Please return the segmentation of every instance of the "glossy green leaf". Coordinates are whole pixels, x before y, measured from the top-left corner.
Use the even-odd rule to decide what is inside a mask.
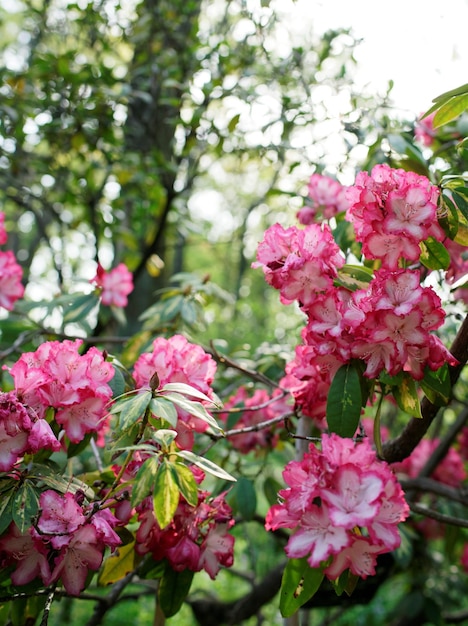
[[[328,395],[326,414],[328,426],[331,431],[343,437],[351,437],[355,434],[361,414],[362,402],[361,387],[359,373],[354,365],[351,363],[342,366],[336,373],[332,381]]]
[[[69,298],[68,306],[64,307],[64,313],[63,318],[65,323],[80,322],[87,318],[91,312],[99,304],[99,296],[94,293],[81,295],[71,296]]]
[[[153,499],[154,513],[160,527],[163,529],[171,522],[178,506],[180,497],[180,491],[172,471],[167,461],[162,461],[156,474]]]
[[[335,280],[335,284],[343,287],[351,291],[355,291],[359,289],[366,289],[373,276],[372,270],[363,266],[345,265],[338,270],[338,274]]]
[[[14,493],[13,490],[2,495],[0,499],[0,534],[2,534],[9,526],[13,519],[12,505]]]
[[[280,593],[280,610],[283,617],[289,617],[296,613],[318,590],[324,577],[322,569],[311,569],[307,562],[307,557],[299,559],[289,559],[283,574]]]
[[[432,403],[438,406],[444,406],[448,404],[452,397],[452,389],[449,372],[448,365],[444,364],[442,367],[435,371],[425,368],[424,377],[419,383],[425,394]]]
[[[447,270],[450,264],[450,255],[444,245],[431,237],[420,243],[421,252],[420,259],[423,265],[429,269],[436,270]]]
[[[167,619],[177,614],[189,592],[193,579],[194,573],[188,569],[185,569],[180,572],[176,572],[173,568],[167,565],[163,575],[161,579],[158,591],[158,598],[162,612]]]

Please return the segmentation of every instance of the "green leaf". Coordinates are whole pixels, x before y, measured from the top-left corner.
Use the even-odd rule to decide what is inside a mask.
[[[351,363],[342,366],[336,373],[333,379],[329,390],[327,402],[326,416],[329,430],[343,437],[352,437],[355,433],[360,419],[362,404],[361,387],[359,374],[355,366]]]
[[[165,393],[163,396],[185,411],[207,423],[216,431],[222,431],[222,429],[211,415],[207,411],[205,407],[201,403],[189,400],[184,396],[178,393],[171,392],[169,393]]]
[[[274,478],[269,476],[264,480],[263,490],[266,498],[270,506],[278,503],[278,491],[284,487]]]
[[[185,464],[178,462],[170,464],[170,468],[173,474],[181,494],[182,494],[189,505],[196,506],[198,503],[198,487],[194,476],[192,472]]]
[[[68,306],[64,308],[63,321],[66,323],[81,322],[87,318],[91,312],[99,303],[99,296],[94,293],[89,294],[82,294],[70,296],[69,298]]]
[[[257,502],[256,491],[253,482],[245,477],[243,476],[238,478],[236,483],[229,493],[226,499],[235,512],[241,515],[244,520],[252,520],[255,514],[257,506]]]
[[[159,457],[152,457],[145,460],[139,469],[135,478],[132,490],[131,501],[132,506],[136,506],[152,493],[156,482],[156,478],[159,466]]]
[[[177,426],[178,417],[177,410],[172,402],[168,399],[159,395],[151,399],[149,406],[151,413],[156,417],[166,421],[174,428]]]
[[[135,547],[135,542],[133,541],[125,545],[117,547],[115,551],[105,560],[99,575],[98,582],[99,585],[104,586],[112,584],[122,579],[135,568],[135,560],[136,556]]]
[[[437,128],[446,124],[452,121],[461,115],[465,111],[468,109],[468,94],[464,93],[453,97],[443,104],[437,111],[434,117],[433,123],[433,127]]]
[[[404,373],[402,381],[398,386],[392,388],[392,392],[399,407],[404,411],[410,415],[417,418],[422,418],[420,402],[415,381],[409,374]]]
[[[164,529],[172,520],[179,504],[180,494],[179,488],[170,467],[168,462],[164,460],[159,466],[156,476],[154,487],[153,503],[155,516],[161,529]]]
[[[209,460],[204,458],[197,455],[191,451],[187,450],[181,450],[175,453],[177,456],[181,457],[200,468],[202,470],[222,479],[235,482],[237,480],[223,469],[214,463]]]
[[[355,291],[359,289],[366,289],[373,276],[372,270],[363,266],[345,265],[338,271],[337,277],[334,282],[334,283],[351,291]]]
[[[126,398],[122,401],[117,401],[111,411],[113,413],[120,412],[119,425],[122,430],[126,430],[129,428],[143,416],[152,398],[152,394],[151,391],[143,391]]]
[[[39,508],[39,494],[37,490],[29,480],[26,480],[17,490],[12,500],[12,513],[13,521],[23,535],[32,524],[33,518],[37,515]]]
[[[422,389],[430,401],[437,406],[446,406],[450,401],[452,397],[452,389],[449,372],[448,365],[444,364],[442,367],[435,371],[431,371],[427,366],[424,373],[424,377],[419,383]]]
[[[161,609],[165,617],[169,618],[177,614],[189,592],[193,579],[194,573],[188,569],[177,572],[167,564],[163,575],[161,579],[158,591],[158,597]]]
[[[14,492],[11,492],[6,495],[2,494],[0,502],[0,535],[5,531],[13,520],[13,516],[12,505],[13,500]]]
[[[112,379],[108,383],[108,384],[112,390],[112,394],[114,398],[122,395],[125,391],[126,386],[125,383],[125,379],[120,368],[113,364],[114,371],[114,375]]]
[[[287,564],[283,573],[280,594],[280,609],[282,617],[291,617],[302,606],[317,592],[324,577],[322,569],[311,569],[307,562],[307,556],[300,559],[290,559]]]
[[[432,237],[427,239],[427,240],[420,242],[421,254],[420,259],[424,266],[433,270],[447,270],[450,264],[450,255],[446,248],[439,242]]]

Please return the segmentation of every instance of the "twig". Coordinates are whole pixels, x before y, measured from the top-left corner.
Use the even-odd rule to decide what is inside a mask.
[[[400,484],[405,491],[421,491],[427,493],[432,493],[446,498],[452,501],[458,502],[468,507],[468,494],[464,490],[456,489],[429,478],[421,476],[413,479],[399,479]]]
[[[412,502],[408,502],[410,509],[414,512],[430,518],[445,524],[464,528],[468,528],[468,520],[459,518],[449,515],[440,513],[434,509],[430,509],[422,505]]]

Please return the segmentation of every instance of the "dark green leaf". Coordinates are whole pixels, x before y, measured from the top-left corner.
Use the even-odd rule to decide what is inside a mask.
[[[290,559],[287,564],[283,573],[280,594],[280,610],[283,617],[290,617],[314,595],[318,590],[323,579],[324,575],[321,569],[311,569],[307,562],[307,557],[299,559]]]
[[[252,520],[255,514],[257,505],[257,500],[256,491],[253,482],[245,477],[241,476],[227,496],[227,501],[236,513],[240,514],[244,520]]]
[[[149,405],[152,398],[152,394],[151,391],[144,391],[133,395],[125,399],[121,406],[120,413],[119,425],[122,430],[126,430],[132,426],[137,421],[144,416],[145,412]],[[118,411],[116,405],[112,410],[113,413]]]
[[[157,396],[152,398],[150,403],[149,408],[153,415],[158,418],[164,420],[173,427],[175,428],[177,424],[178,418],[177,410],[172,402],[168,399],[162,396]]]
[[[424,378],[419,383],[425,394],[432,403],[438,406],[445,406],[450,402],[452,395],[452,391],[449,372],[447,364],[444,364],[440,369],[433,371],[428,368],[425,369]]]
[[[12,512],[13,520],[22,534],[32,525],[33,518],[37,515],[39,508],[39,492],[29,480],[26,480],[17,490],[12,500]]]
[[[176,572],[168,563],[161,579],[158,591],[158,597],[161,609],[165,617],[169,618],[177,614],[189,592],[193,579],[194,573],[188,569]]]
[[[336,373],[334,377],[328,393],[326,416],[329,430],[343,437],[352,437],[355,433],[360,419],[362,404],[361,389],[359,373],[354,365],[351,363],[342,366]]]

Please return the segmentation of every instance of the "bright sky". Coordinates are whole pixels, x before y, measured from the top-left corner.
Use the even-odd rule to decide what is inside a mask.
[[[443,92],[468,82],[468,0],[361,0],[296,0],[293,7],[294,19],[298,19],[297,24],[311,24],[314,32],[321,32],[329,28],[351,27],[356,36],[364,40],[356,52],[359,65],[359,82],[368,85],[372,91],[384,91],[389,79],[394,79],[393,99],[398,107],[416,114],[428,109],[434,97]]]

